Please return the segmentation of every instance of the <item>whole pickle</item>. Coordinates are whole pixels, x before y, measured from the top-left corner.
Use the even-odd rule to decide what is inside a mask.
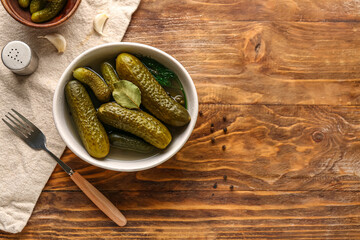
[[[73,71],[73,77],[83,83],[89,86],[92,90],[99,101],[104,102],[108,102],[110,99],[111,95],[111,91],[107,84],[105,82],[97,73],[90,69],[80,67],[82,68],[78,68]]]
[[[114,83],[120,81],[119,77],[118,77],[116,72],[115,70],[110,63],[106,62],[105,62],[101,64],[101,72],[104,79],[108,85],[111,90],[111,93],[114,89]]]
[[[43,9],[44,7],[45,9],[46,4],[46,0],[31,0],[30,7],[30,13],[32,14]]]
[[[106,156],[109,152],[110,148],[109,140],[106,132],[103,126],[96,116],[96,111],[84,86],[80,82],[73,80],[67,83],[65,87],[65,94],[67,102],[75,124],[81,139],[85,148],[90,155],[97,158],[102,158]]]
[[[23,8],[27,8],[29,6],[30,2],[30,0],[18,0],[19,5]]]
[[[120,149],[133,151],[141,153],[149,153],[154,152],[156,148],[154,146],[135,136],[129,135],[131,134],[116,132],[112,132],[114,133],[109,134],[109,140],[112,146],[116,147]]]
[[[142,104],[154,115],[163,122],[173,126],[185,126],[191,119],[187,110],[182,106],[170,97],[169,97],[165,91],[148,70],[141,62],[141,61],[134,56],[127,53],[120,53],[116,60],[116,68],[119,78],[129,80],[138,86],[142,94]]]
[[[160,149],[164,149],[172,141],[172,137],[168,129],[158,120],[152,116],[140,110],[132,110],[122,107],[118,104],[114,102],[102,104],[98,110],[97,115],[100,120],[105,123],[116,128],[133,134],[143,139],[147,142]]]
[[[31,20],[34,22],[39,23],[47,21],[53,18],[62,10],[65,5],[67,1],[68,0],[50,0],[52,1],[47,1],[47,3],[45,7],[43,9],[33,13],[31,17]]]

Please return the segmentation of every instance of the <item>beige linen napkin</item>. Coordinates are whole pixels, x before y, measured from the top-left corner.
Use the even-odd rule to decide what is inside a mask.
[[[8,41],[19,40],[26,42],[38,55],[40,59],[38,70],[30,76],[18,76],[12,73],[0,63],[0,117],[4,116],[12,107],[27,117],[43,131],[47,138],[48,148],[60,157],[65,147],[54,125],[52,114],[52,98],[58,80],[67,66],[78,54],[91,47],[108,42],[121,41],[130,21],[132,15],[139,5],[140,0],[82,0],[78,10],[70,20],[58,28],[47,30],[32,29],[22,25],[11,18],[0,5],[0,45],[1,49]],[[56,164],[54,160],[43,151],[39,152],[31,149],[11,132],[1,120],[0,123],[0,230],[15,233],[22,231],[30,216],[41,192]],[[61,33],[67,40],[67,50],[62,54],[58,54],[55,48],[45,39],[37,38],[49,33]],[[93,31],[93,19],[96,14],[106,12],[110,17],[105,26],[104,32],[105,36],[100,36]]]

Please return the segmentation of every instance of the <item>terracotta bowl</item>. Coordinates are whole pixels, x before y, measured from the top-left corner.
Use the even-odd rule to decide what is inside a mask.
[[[20,7],[19,3],[18,5],[18,0],[1,0],[2,3],[7,12],[16,20],[21,23],[27,26],[37,28],[48,28],[61,25],[63,23],[71,17],[77,9],[81,1],[82,0],[68,0],[65,6],[61,12],[54,18],[49,21],[42,23],[35,23],[31,21],[31,15],[29,9],[29,8],[24,9]]]

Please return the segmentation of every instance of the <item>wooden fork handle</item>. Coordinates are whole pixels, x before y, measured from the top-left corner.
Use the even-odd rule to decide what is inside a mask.
[[[71,178],[75,183],[88,197],[97,207],[101,210],[112,220],[118,225],[121,226],[125,226],[127,222],[127,221],[123,214],[100,192],[91,184],[77,172],[74,172],[71,176]]]

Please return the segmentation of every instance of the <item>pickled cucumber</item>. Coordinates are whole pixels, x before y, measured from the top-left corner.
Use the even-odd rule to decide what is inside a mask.
[[[19,5],[23,8],[27,8],[29,6],[30,2],[30,0],[18,0]]]
[[[97,115],[100,120],[104,123],[119,129],[133,134],[143,139],[147,142],[160,149],[164,149],[172,141],[172,137],[168,129],[158,120],[149,114],[140,110],[132,110],[122,107],[118,104],[114,102],[102,104],[98,110]]]
[[[109,134],[109,140],[112,146],[116,147],[120,149],[133,151],[143,153],[149,153],[154,152],[156,148],[152,145],[139,138],[125,133],[116,132]]]
[[[78,68],[73,71],[73,77],[83,83],[89,86],[92,90],[99,101],[104,102],[108,102],[110,99],[111,95],[111,91],[107,84],[105,82],[97,73],[92,70],[88,68],[84,68],[80,67],[82,68]]]
[[[65,94],[67,102],[75,124],[81,139],[85,148],[90,155],[97,158],[102,158],[106,156],[109,152],[110,148],[109,140],[105,130],[103,126],[96,116],[96,111],[84,86],[80,82],[73,80],[67,83],[65,87]]]
[[[138,86],[142,94],[142,104],[154,115],[163,122],[173,126],[184,126],[191,120],[190,116],[186,109],[173,99],[167,95],[165,91],[148,70],[141,62],[141,61],[134,56],[127,53],[120,53],[116,60],[116,68],[119,78],[129,80]]]
[[[46,5],[46,0],[31,0],[30,7],[30,13],[32,14],[43,9]]]
[[[62,10],[65,5],[67,1],[68,0],[50,0],[52,1],[47,1],[45,8],[32,14],[31,19],[34,22],[39,23],[47,21],[53,18]]]
[[[110,63],[106,62],[105,62],[101,64],[101,72],[104,79],[108,85],[111,91],[111,93],[114,89],[114,83],[120,81],[119,77],[118,77],[116,72],[115,70]]]

